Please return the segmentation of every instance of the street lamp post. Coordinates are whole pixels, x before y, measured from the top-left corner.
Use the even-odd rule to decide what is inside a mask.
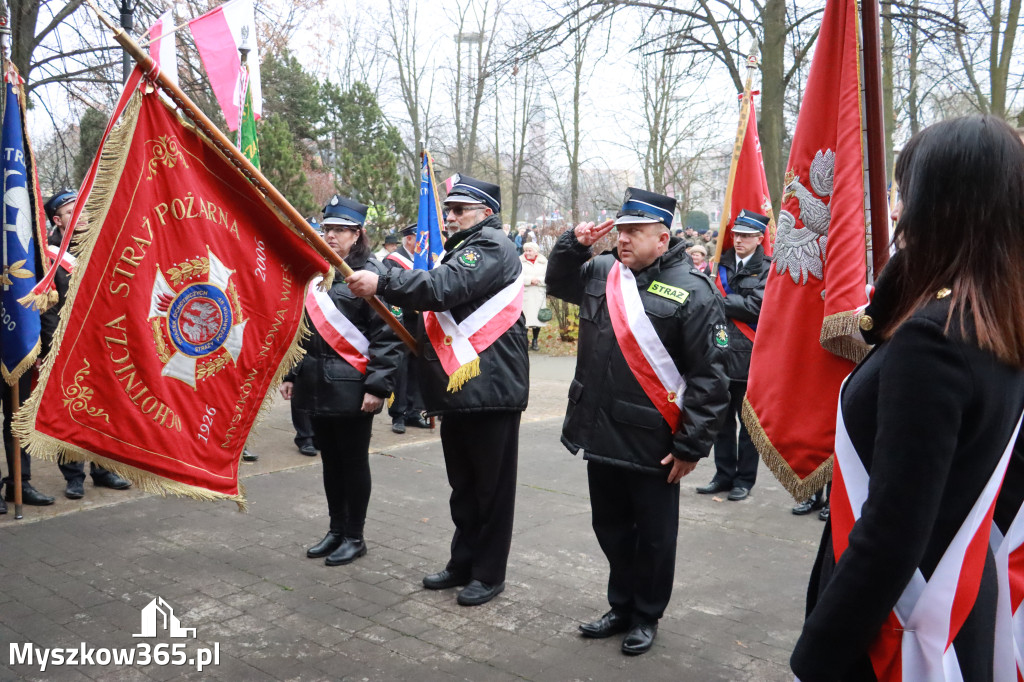
[[[134,7],[131,3],[131,0],[121,0],[120,9],[120,25],[126,32],[130,33],[133,28],[133,17]],[[122,49],[122,80],[126,82],[132,70],[132,60],[127,50]]]

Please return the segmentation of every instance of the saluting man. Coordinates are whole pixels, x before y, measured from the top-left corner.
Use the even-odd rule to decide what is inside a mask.
[[[603,638],[626,632],[621,648],[626,655],[644,654],[651,646],[672,591],[678,528],[679,481],[709,452],[728,401],[725,359],[729,342],[721,301],[709,279],[691,265],[682,240],[669,236],[676,199],[630,187],[615,221],[581,224],[561,235],[549,257],[546,281],[549,293],[581,307],[576,376],[569,389],[569,400],[561,441],[574,455],[581,450],[587,462],[593,529],[610,565],[608,599],[611,609],[599,619],[579,627],[584,638]],[[593,258],[590,247],[614,228],[618,229],[617,248]]]
[[[360,271],[347,278],[350,289],[359,296],[377,295],[393,305],[425,311],[419,337],[421,390],[429,414],[442,414],[441,437],[449,483],[452,488],[450,507],[455,528],[449,561],[443,570],[423,578],[426,589],[443,589],[465,585],[456,598],[460,605],[483,605],[503,590],[513,524],[520,418],[528,400],[529,372],[520,260],[514,245],[504,236],[500,215],[500,189],[496,184],[458,175],[445,201],[449,237],[441,263],[431,270],[393,269],[382,276]]]

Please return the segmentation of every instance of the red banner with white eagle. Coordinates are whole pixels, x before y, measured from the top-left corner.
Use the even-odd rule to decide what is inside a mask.
[[[145,81],[131,95],[103,143],[76,230],[82,243],[59,327],[39,384],[20,416],[18,428],[35,456],[95,461],[149,489],[207,499],[245,500],[237,479],[240,453],[266,396],[299,353],[297,344],[307,283],[328,265],[269,201],[195,128],[186,124]]]
[[[828,0],[826,6],[788,163],[783,207],[778,218],[772,270],[768,279],[753,353],[742,417],[765,463],[795,498],[804,500],[830,481],[839,386],[867,347],[851,338],[857,331],[858,309],[866,304],[865,176],[857,6],[855,0]]]

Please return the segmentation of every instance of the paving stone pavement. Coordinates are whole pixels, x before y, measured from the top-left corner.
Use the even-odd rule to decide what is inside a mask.
[[[792,680],[787,661],[802,620],[804,592],[822,523],[790,514],[791,500],[763,466],[751,498],[738,504],[694,494],[693,488],[710,480],[714,464],[703,461],[683,485],[675,589],[653,650],[635,659],[620,654],[619,639],[583,640],[576,625],[604,613],[607,567],[590,527],[585,467],[559,444],[558,435],[573,358],[533,357],[531,405],[522,426],[516,524],[505,593],[481,607],[458,607],[454,590],[434,592],[420,588],[421,576],[444,566],[452,529],[447,507],[448,489],[437,432],[411,429],[403,437],[391,433],[385,416],[377,418],[371,457],[374,488],[365,532],[370,553],[348,566],[332,568],[304,557],[304,550],[327,530],[319,460],[295,452],[285,403],[276,405],[253,441],[262,460],[242,469],[251,510],[240,514],[234,506],[88,488],[85,501],[60,500],[51,508],[27,508],[24,521],[0,520],[0,680],[598,680],[755,681]],[[10,643],[39,647],[116,648],[184,642],[187,655],[217,645],[219,661],[200,672],[189,666],[128,665],[48,666],[14,664]],[[195,639],[140,639],[140,610],[158,595],[171,606],[182,627],[196,628]],[[55,465],[35,461],[33,483],[53,495],[64,488]]]

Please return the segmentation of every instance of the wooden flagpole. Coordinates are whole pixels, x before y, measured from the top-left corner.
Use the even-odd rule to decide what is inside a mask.
[[[749,117],[753,74],[758,65],[756,54],[751,53],[747,58],[747,76],[743,93],[741,97],[740,116],[725,193],[724,208],[722,214],[713,257],[711,261],[711,277],[716,278],[723,248],[725,232],[731,219],[732,197],[739,160],[746,134]]]
[[[883,103],[881,84],[880,27],[878,0],[861,0],[861,15],[864,87],[865,94],[864,102],[867,143],[868,177],[868,191],[870,212],[873,274],[876,279],[889,258],[889,215],[887,203],[885,161]]]
[[[176,84],[170,82],[145,51],[122,29],[110,21],[100,10],[93,0],[86,0],[100,19],[112,32],[115,39],[142,68],[146,79],[158,85],[182,111],[243,174],[258,189],[282,210],[295,228],[320,254],[346,278],[353,274],[353,270],[336,254],[285,198],[189,98]],[[415,340],[383,302],[375,296],[370,296],[365,299],[414,354],[418,353]]]

